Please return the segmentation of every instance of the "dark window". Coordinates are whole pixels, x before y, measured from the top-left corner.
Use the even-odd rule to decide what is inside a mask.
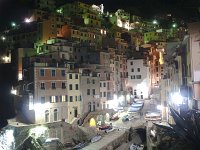
[[[78,84],[75,85],[76,89],[77,91],[79,87],[78,88]]]
[[[78,79],[78,74],[76,74],[75,77],[75,79]]]
[[[54,121],[57,121],[58,119],[58,110],[56,109],[54,109]]]
[[[90,89],[87,89],[87,95],[90,95]]]
[[[106,87],[106,83],[103,83],[104,87]]]
[[[65,77],[65,70],[61,70],[61,76],[64,77]]]
[[[95,80],[93,78],[92,83],[95,84]]]
[[[40,76],[45,76],[45,70],[44,69],[40,69]]]
[[[106,97],[106,92],[104,92],[104,97]]]
[[[45,97],[41,97],[41,104],[44,104],[45,102]]]
[[[68,101],[68,95],[65,95],[65,99],[67,103]]]
[[[94,96],[95,94],[95,89],[92,89],[92,92]]]
[[[56,89],[56,84],[57,83],[53,82],[51,84],[52,89]]]
[[[132,67],[131,72],[134,72],[134,68],[133,69]]]
[[[137,68],[137,71],[140,72],[140,68]]]
[[[45,88],[45,83],[41,83],[40,86],[40,87],[43,91]]]
[[[66,89],[66,85],[65,82],[62,82],[62,89]]]
[[[54,77],[56,76],[56,70],[51,70],[51,76]]]
[[[102,92],[100,92],[100,97],[102,97]]]
[[[72,79],[72,74],[69,74],[69,79]]]
[[[70,102],[73,102],[73,96],[70,96]]]
[[[130,65],[133,65],[133,62],[130,62]]]
[[[102,83],[100,83],[100,87],[102,87]]]
[[[141,75],[136,75],[136,79],[141,79]]]
[[[72,90],[72,84],[69,85],[69,90]]]

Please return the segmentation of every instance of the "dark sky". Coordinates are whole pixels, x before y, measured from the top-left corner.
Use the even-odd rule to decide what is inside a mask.
[[[106,10],[113,11],[117,10],[118,8],[122,8],[138,15],[143,15],[141,16],[149,17],[154,15],[158,13],[168,12],[174,14],[179,17],[181,17],[185,19],[192,19],[197,17],[198,15],[197,7],[200,6],[200,0],[79,0],[90,4],[99,4],[103,3],[105,7]],[[28,8],[30,8],[34,5],[30,4],[35,0],[0,0],[0,27],[7,25],[12,21],[16,21],[23,20],[23,19],[26,15]],[[58,3],[68,2],[72,2],[74,0],[57,0]]]

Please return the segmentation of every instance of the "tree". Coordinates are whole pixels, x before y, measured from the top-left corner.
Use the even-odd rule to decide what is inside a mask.
[[[160,141],[161,139],[161,141],[158,147],[160,147],[160,149],[165,149],[163,144],[169,142],[167,143],[171,143],[169,147],[167,149],[174,149],[179,150],[177,149],[186,150],[198,150],[200,146],[200,111],[198,110],[189,110],[186,114],[185,116],[179,114],[177,111],[170,107],[171,115],[173,117],[175,124],[169,124],[169,126],[160,125],[158,124],[154,124],[161,130],[160,135],[162,135]],[[168,141],[166,140],[167,138],[168,140]]]

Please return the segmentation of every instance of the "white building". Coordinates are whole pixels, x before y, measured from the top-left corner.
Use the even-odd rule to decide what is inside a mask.
[[[144,99],[149,97],[150,87],[150,78],[149,67],[145,66],[144,63],[144,59],[128,59],[127,62],[128,81],[127,85],[128,89],[131,89],[133,96],[139,98]]]

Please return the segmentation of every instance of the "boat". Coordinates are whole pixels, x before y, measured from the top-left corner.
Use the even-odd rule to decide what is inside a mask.
[[[107,129],[106,128],[105,133],[107,133],[111,132],[115,130],[115,128],[109,128],[111,129]]]
[[[99,129],[100,130],[105,130],[110,128],[110,125],[105,124],[105,125],[100,126]]]
[[[143,150],[144,149],[144,145],[140,144],[140,145],[135,144],[131,144],[130,149],[131,150]]]
[[[73,147],[73,150],[78,150],[86,146],[86,143],[81,143],[77,144],[77,145]]]
[[[98,141],[103,137],[101,135],[97,135],[95,136],[91,139],[92,144],[93,143]]]

